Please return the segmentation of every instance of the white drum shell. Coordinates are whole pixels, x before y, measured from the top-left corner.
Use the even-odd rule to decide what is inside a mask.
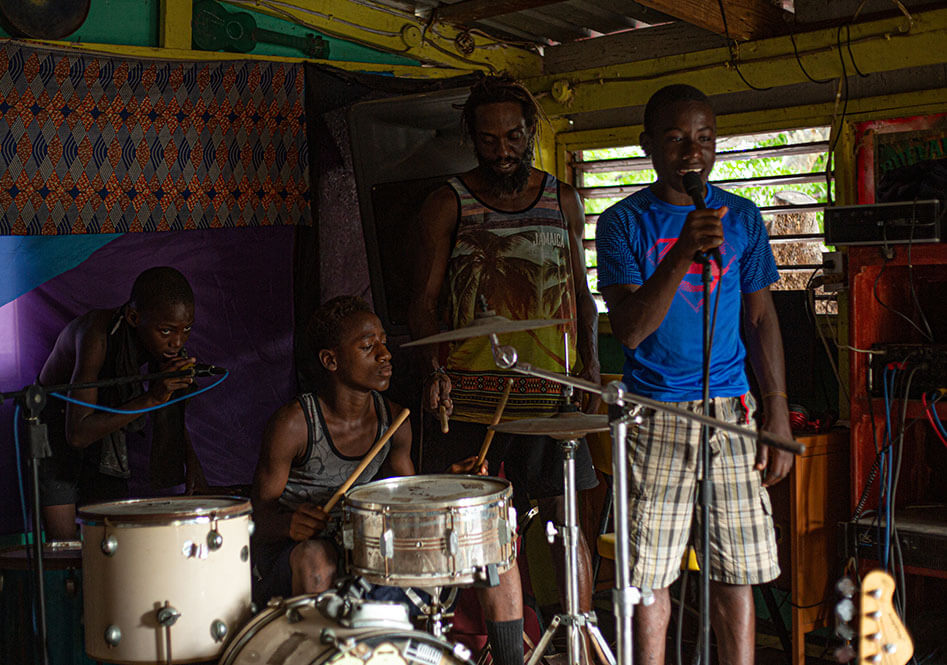
[[[232,513],[214,520],[202,510],[188,510],[209,502],[195,498],[175,498],[160,519],[149,513],[145,522],[136,522],[136,510],[144,504],[134,501],[92,505],[81,509],[85,639],[87,654],[98,660],[117,663],[166,663],[166,628],[158,623],[157,612],[167,603],[181,614],[170,628],[171,657],[174,664],[217,658],[226,640],[249,618],[251,590],[249,543],[251,527],[249,502],[234,499],[224,512]],[[117,626],[122,638],[113,646],[106,641],[106,630]],[[208,546],[208,535],[215,527],[221,538],[219,549]],[[102,545],[111,537],[116,546],[111,556],[105,553]],[[216,620],[226,625],[226,636],[213,634]],[[146,505],[153,510],[157,502],[168,505],[164,498]],[[96,509],[102,507],[103,515],[96,516]],[[227,502],[215,497],[215,503]]]
[[[247,624],[227,646],[220,660],[220,665],[319,665],[323,664],[362,665],[410,663],[414,665],[472,665],[465,647],[455,647],[426,633],[413,630],[410,623],[395,620],[374,622],[371,626],[344,626],[324,616],[316,607],[316,596],[306,595],[275,601]]]
[[[346,495],[343,510],[343,542],[350,573],[362,576],[370,582],[383,585],[428,587],[471,584],[484,578],[486,565],[495,565],[500,573],[509,569],[515,557],[515,514],[510,501],[512,490],[508,481],[491,477],[456,475],[427,475],[381,480],[359,486]]]

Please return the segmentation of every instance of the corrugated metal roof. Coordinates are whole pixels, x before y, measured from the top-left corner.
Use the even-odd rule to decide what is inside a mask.
[[[450,7],[463,8],[467,16],[473,14],[476,18],[457,21],[468,29],[480,31],[498,39],[516,42],[526,42],[542,47],[566,43],[660,23],[676,21],[676,19],[634,2],[626,0],[567,0],[555,2],[534,1],[478,3],[480,10],[469,0],[361,0],[367,4],[398,9],[428,19],[436,12],[436,17],[450,16]],[[512,12],[497,13],[496,8],[509,7],[522,7]],[[486,3],[493,6],[482,10]]]

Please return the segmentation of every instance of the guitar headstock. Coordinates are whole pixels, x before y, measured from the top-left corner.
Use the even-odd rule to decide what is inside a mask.
[[[874,570],[867,574],[861,583],[859,617],[859,645],[857,665],[905,665],[913,655],[913,643],[904,625],[895,611],[893,601],[895,582],[889,574],[881,570]]]

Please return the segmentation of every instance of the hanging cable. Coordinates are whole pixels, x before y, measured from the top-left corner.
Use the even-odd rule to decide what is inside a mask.
[[[728,51],[730,64],[737,73],[744,84],[753,90],[760,91],[772,90],[772,86],[762,87],[758,87],[751,84],[744,76],[736,63],[734,56],[734,43],[730,36],[727,21],[726,13],[723,0],[718,0],[718,5],[720,9]]]
[[[220,378],[212,384],[191,393],[177,397],[154,407],[149,407],[142,409],[130,410],[116,409],[102,405],[85,402],[56,392],[50,392],[49,394],[64,401],[77,405],[102,411],[109,413],[120,414],[142,414],[158,410],[179,402],[192,398],[214,388],[226,379],[229,375],[229,371],[226,371]]]

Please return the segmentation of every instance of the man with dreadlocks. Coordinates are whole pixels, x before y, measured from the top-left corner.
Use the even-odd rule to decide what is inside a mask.
[[[194,296],[186,277],[171,267],[153,267],[141,273],[135,280],[128,303],[118,308],[92,310],[69,323],[61,332],[38,377],[41,385],[80,383],[138,374],[147,362],[149,371],[175,371],[196,361],[181,354],[194,322]],[[44,413],[53,455],[41,465],[42,514],[48,537],[59,541],[76,539],[76,505],[127,498],[130,475],[126,439],[128,433],[142,433],[145,419],[141,414],[115,414],[50,398]],[[183,402],[152,412],[151,485],[158,490],[187,482],[189,489],[204,484],[203,473],[185,430]],[[193,380],[189,375],[152,381],[145,389],[139,382],[100,389],[86,388],[70,392],[68,396],[83,402],[129,411],[158,406],[169,401],[176,391],[189,389]]]
[[[415,339],[437,333],[444,318],[454,330],[473,323],[482,296],[496,314],[512,319],[573,319],[571,324],[503,336],[517,351],[521,359],[545,370],[573,373],[564,360],[579,358],[581,377],[600,383],[597,349],[597,310],[586,282],[583,246],[584,211],[575,188],[532,166],[539,108],[528,91],[509,76],[487,76],[474,85],[463,109],[463,124],[476,154],[479,166],[447,182],[426,199],[420,212],[421,250],[409,320]],[[436,346],[423,347],[423,372],[431,374],[425,385],[425,408],[435,413],[442,406],[453,416],[448,435],[433,426],[426,429],[424,469],[438,473],[451,460],[477,453],[508,378],[515,380],[504,414],[507,420],[553,415],[564,402],[559,384],[513,374],[496,368],[488,338],[479,337],[452,344],[443,366]],[[496,475],[502,462],[520,510],[528,499],[537,499],[544,520],[563,521],[562,454],[557,442],[547,437],[497,434],[488,455],[489,469]],[[588,545],[579,531],[579,608],[586,613],[591,608],[591,583]],[[581,491],[598,484],[587,447],[583,441],[576,454],[576,483]],[[552,546],[561,599],[566,588],[562,543],[558,538]],[[446,309],[438,311],[442,288],[447,294]],[[520,626],[492,626],[492,630],[522,630]],[[586,408],[595,409],[598,400],[590,400]]]

